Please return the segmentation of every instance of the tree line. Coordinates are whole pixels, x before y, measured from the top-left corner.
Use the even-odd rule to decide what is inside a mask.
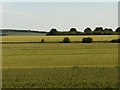
[[[92,29],[88,27],[82,32],[76,30],[78,29],[74,28],[70,28],[70,30],[68,31],[59,31],[55,28],[52,28],[49,32],[43,31],[39,31],[27,30],[23,30],[9,29],[0,29],[1,30],[3,31],[3,35],[4,33],[5,32],[9,32],[7,31],[16,32],[27,32],[42,33],[46,33],[46,35],[120,35],[120,27],[118,27],[114,32],[111,28],[107,28],[103,29],[103,27],[97,27],[93,30],[90,30]]]
[[[46,34],[49,35],[120,35],[120,27],[118,27],[114,32],[111,28],[107,28],[103,29],[102,27],[96,27],[92,32],[91,28],[87,27],[84,31],[85,32],[80,32],[76,30],[78,29],[74,28],[70,28],[70,31],[67,32],[63,31],[62,32],[57,30],[58,29],[53,28],[50,30],[51,31]]]

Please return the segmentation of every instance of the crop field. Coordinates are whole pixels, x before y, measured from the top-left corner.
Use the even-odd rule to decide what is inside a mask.
[[[3,74],[2,72],[3,78],[3,88],[56,88],[106,88],[117,88],[118,86],[118,44],[116,43],[63,43],[28,43],[26,44],[22,43],[14,44],[11,43],[7,44],[2,44],[2,59]],[[22,42],[20,41],[26,42],[24,41],[34,42],[42,39],[43,37],[42,35],[41,37],[31,36],[27,37],[23,36],[16,36],[12,37],[10,36],[7,36],[3,37],[3,42]],[[103,36],[104,38],[98,36],[94,36],[93,39],[107,41],[105,40],[110,40],[116,38],[118,37],[114,35],[112,39],[108,36]],[[44,36],[44,39],[49,41],[62,40],[64,36],[58,36],[58,38],[52,37],[51,35],[49,39],[48,36]],[[71,40],[81,40],[80,35],[79,37],[75,36],[70,36]]]
[[[50,66],[67,66],[78,65],[82,66],[86,65],[93,66],[115,66],[117,65],[117,61],[118,57],[117,58],[118,53],[117,48],[118,47],[117,44],[96,43],[86,44],[81,44],[73,43],[75,44],[54,43],[42,43],[40,44],[4,44],[3,47],[3,68],[6,67],[16,67],[20,66],[27,67],[25,66],[31,67],[31,66],[35,67]]]
[[[101,67],[92,68],[92,67],[87,68],[83,67],[78,68],[74,67],[65,68],[65,67],[63,68],[41,68],[17,69],[4,69],[3,72],[3,88],[38,88],[117,88],[118,86],[118,79],[117,68],[103,67],[99,68]]]
[[[70,41],[82,41],[82,38],[86,37],[90,37],[93,38],[94,41],[109,41],[113,39],[118,39],[118,35],[80,35],[82,36],[79,35],[77,36],[6,36],[2,38],[3,40],[3,42],[41,42],[41,39],[43,39],[47,42],[58,42],[62,41],[64,37],[68,37],[72,40]]]

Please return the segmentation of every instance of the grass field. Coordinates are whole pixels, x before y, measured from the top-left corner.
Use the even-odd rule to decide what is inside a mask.
[[[114,88],[118,87],[118,44],[116,43],[91,43],[87,44],[83,43],[43,43],[35,44],[37,43],[26,44],[22,43],[24,44],[3,44],[2,48],[3,50],[2,54],[3,62],[3,87],[14,87],[12,88],[19,87],[25,87],[30,88],[34,87],[41,88],[47,88],[60,87],[65,88],[63,87],[84,88]],[[14,42],[25,41],[30,41],[35,42],[33,41],[39,40],[38,37],[19,37],[13,36],[15,37],[3,37],[3,42],[8,41],[6,42],[16,41]],[[51,36],[49,37],[51,38],[45,37],[52,41],[56,40],[59,38],[63,38],[61,37],[56,38]],[[104,40],[108,40],[110,38],[106,39],[104,37]],[[75,37],[74,35],[72,38]],[[102,37],[101,40],[103,40]],[[39,37],[42,38],[44,37]],[[99,39],[100,41],[100,36]]]

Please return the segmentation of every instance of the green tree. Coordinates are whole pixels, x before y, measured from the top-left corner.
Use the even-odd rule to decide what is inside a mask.
[[[76,28],[71,28],[69,32],[77,32]]]
[[[92,34],[92,30],[88,27],[84,30],[84,34]]]
[[[116,32],[120,32],[120,28],[119,26],[116,30]]]
[[[114,39],[109,42],[116,43],[120,43],[120,38],[116,39]]]
[[[49,35],[57,35],[58,33],[57,29],[53,28],[52,28],[49,33],[51,34]]]
[[[92,43],[93,41],[94,40],[90,37],[86,37],[88,38],[83,38],[82,41],[82,43]]]
[[[109,28],[110,29],[106,28],[105,28],[103,32],[105,33],[103,34],[109,35],[113,34],[113,30]]]
[[[41,39],[41,43],[44,43],[46,41],[43,39]]]
[[[78,33],[77,32],[76,28],[71,28],[69,32],[70,35],[74,35]]]
[[[102,27],[96,27],[94,31],[93,30],[93,34],[98,35],[104,34],[103,29]]]
[[[67,37],[66,36],[63,40],[64,43],[70,43],[70,39]]]

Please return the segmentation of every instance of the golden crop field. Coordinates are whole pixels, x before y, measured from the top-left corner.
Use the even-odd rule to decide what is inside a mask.
[[[86,37],[90,37],[93,38],[93,41],[109,41],[113,39],[117,39],[118,37],[118,35],[89,35],[85,36],[7,36],[2,37],[2,41],[5,42],[41,42],[41,39],[43,39],[47,42],[57,42],[55,41],[59,42],[64,40],[62,39],[65,37],[69,37],[71,41],[82,41],[82,38]]]
[[[68,87],[75,88],[117,88],[118,86],[118,43],[108,43],[110,42],[104,43],[23,43],[26,42],[41,42],[41,39],[45,39],[45,41],[49,42],[53,42],[62,41],[64,37],[68,37],[73,41],[81,41],[83,37],[91,37],[96,41],[110,41],[110,40],[118,38],[118,36],[116,35],[102,35],[98,36],[6,36],[2,37],[3,42],[24,42],[22,43],[3,43],[2,46],[2,68],[3,66],[2,75],[3,82],[2,87],[5,88],[70,88]]]

